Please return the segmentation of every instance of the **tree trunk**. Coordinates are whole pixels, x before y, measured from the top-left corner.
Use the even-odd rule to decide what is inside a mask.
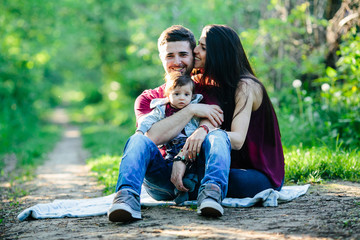
[[[339,48],[339,45],[342,35],[346,34],[352,27],[356,26],[360,26],[360,0],[344,0],[338,10],[333,17],[329,22],[329,26],[327,27],[327,31],[326,38],[329,51],[326,57],[326,65],[335,68],[335,64],[338,59],[336,52]]]

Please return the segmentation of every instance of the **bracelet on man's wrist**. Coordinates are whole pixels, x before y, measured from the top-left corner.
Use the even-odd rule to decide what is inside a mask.
[[[204,124],[202,125],[200,125],[199,128],[203,128],[206,132],[208,135],[209,131],[209,128]]]
[[[186,166],[189,162],[189,161],[182,158],[183,157],[177,156],[173,158],[173,162],[180,161],[184,163]]]

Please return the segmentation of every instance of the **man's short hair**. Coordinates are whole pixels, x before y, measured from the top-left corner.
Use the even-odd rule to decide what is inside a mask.
[[[169,42],[184,41],[188,41],[190,45],[191,50],[193,50],[196,46],[196,41],[193,33],[188,29],[180,25],[174,25],[170,27],[163,31],[158,40],[158,49],[160,52],[160,47]]]

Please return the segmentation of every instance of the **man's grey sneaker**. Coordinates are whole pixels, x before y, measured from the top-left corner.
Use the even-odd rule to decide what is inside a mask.
[[[197,201],[198,202],[197,213],[203,216],[208,217],[220,217],[223,215],[224,211],[222,206],[221,205],[221,191],[219,187],[215,184],[206,184],[199,193]]]
[[[141,211],[140,200],[139,196],[127,190],[121,190],[117,192],[112,204],[109,210],[108,211],[108,217],[111,222],[126,222],[133,221],[141,219]]]

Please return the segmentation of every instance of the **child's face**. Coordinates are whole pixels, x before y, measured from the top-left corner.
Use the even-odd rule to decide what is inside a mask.
[[[192,98],[192,93],[191,84],[188,84],[180,87],[179,86],[172,90],[169,95],[169,99],[171,106],[177,109],[181,109],[185,107],[191,102]]]

